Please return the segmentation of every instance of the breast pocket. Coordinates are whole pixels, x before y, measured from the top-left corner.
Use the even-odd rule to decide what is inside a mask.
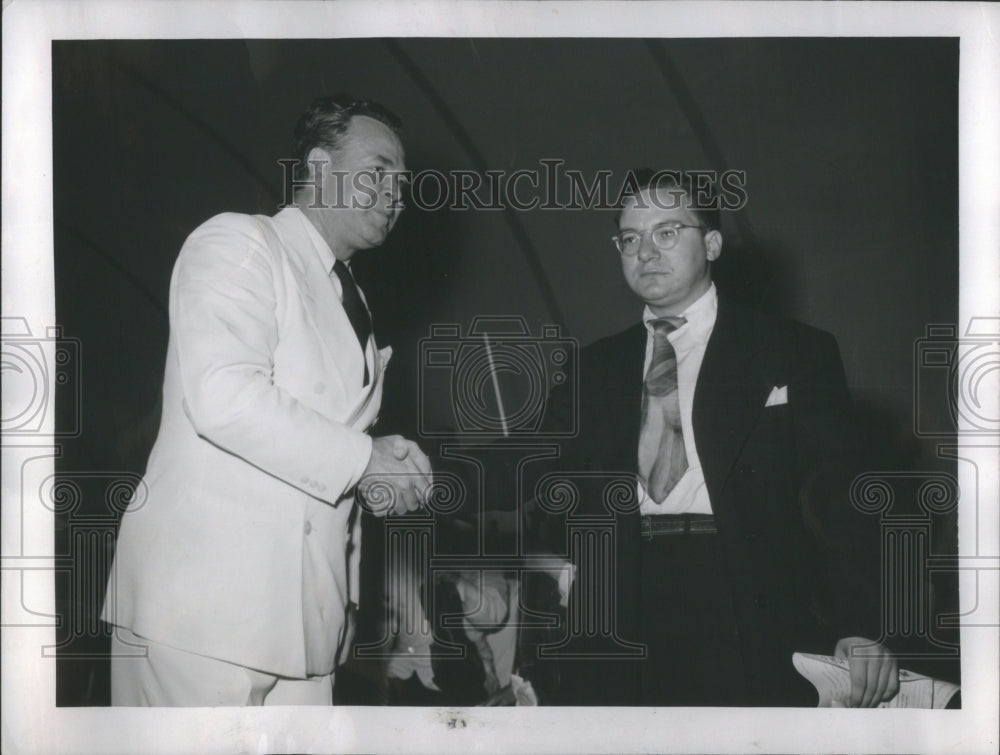
[[[788,502],[794,498],[797,483],[795,479],[795,450],[792,443],[791,414],[787,405],[778,405],[764,408],[747,439],[733,472],[732,479],[741,501],[741,511],[757,518],[766,514],[770,518],[788,508]]]

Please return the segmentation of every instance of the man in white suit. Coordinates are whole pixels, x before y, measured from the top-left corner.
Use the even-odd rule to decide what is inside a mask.
[[[112,704],[202,706],[268,704],[331,704],[334,669],[350,647],[350,606],[357,603],[360,527],[354,496],[359,487],[378,513],[401,512],[421,506],[431,480],[430,463],[416,444],[398,436],[372,438],[389,351],[374,348],[369,313],[346,265],[355,253],[382,244],[402,210],[396,174],[405,168],[398,118],[380,106],[344,94],[315,101],[296,126],[296,203],[272,217],[222,214],[201,225],[185,242],[175,266],[170,287],[170,336],[166,362],[161,425],[143,481],[123,519],[102,618],[112,625]]]

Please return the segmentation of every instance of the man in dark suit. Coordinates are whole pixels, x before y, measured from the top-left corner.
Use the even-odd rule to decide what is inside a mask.
[[[568,387],[552,392],[545,422],[565,427],[570,412],[577,412],[578,435],[562,444],[557,467],[583,489],[575,512],[543,516],[559,508],[545,501],[544,484],[534,490],[549,544],[573,558],[578,573],[571,596],[569,642],[559,650],[560,693],[551,701],[570,704],[671,705],[815,705],[816,693],[793,669],[792,652],[834,653],[851,661],[852,705],[867,707],[892,698],[898,690],[898,664],[886,647],[864,637],[879,637],[878,527],[849,503],[849,483],[862,464],[844,372],[834,337],[803,324],[746,310],[715,291],[710,265],[723,251],[718,208],[682,176],[639,172],[636,189],[623,199],[615,239],[627,284],[645,304],[643,322],[587,347],[581,354],[576,398]],[[636,505],[608,506],[599,485],[616,476],[630,479]],[[599,521],[609,518],[611,536],[587,541],[567,532],[575,521]]]

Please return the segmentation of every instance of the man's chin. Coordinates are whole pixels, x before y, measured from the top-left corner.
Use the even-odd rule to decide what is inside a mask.
[[[377,244],[383,243],[386,239],[394,226],[394,221],[383,216],[379,216],[371,222],[371,232],[368,236],[372,239],[377,239]]]
[[[674,298],[673,292],[667,290],[661,286],[647,286],[638,292],[641,299],[645,302],[651,304],[657,303],[664,300],[669,300]]]
[[[379,228],[371,228],[365,235],[365,239],[369,248],[374,248],[382,245],[386,240],[389,234],[390,228],[386,227],[381,227]]]

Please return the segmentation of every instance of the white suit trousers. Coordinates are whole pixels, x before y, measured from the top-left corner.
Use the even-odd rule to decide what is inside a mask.
[[[113,627],[111,666],[112,706],[152,706],[197,707],[271,705],[331,705],[334,674],[300,679],[283,678],[223,661],[183,651],[144,639],[121,627]]]

